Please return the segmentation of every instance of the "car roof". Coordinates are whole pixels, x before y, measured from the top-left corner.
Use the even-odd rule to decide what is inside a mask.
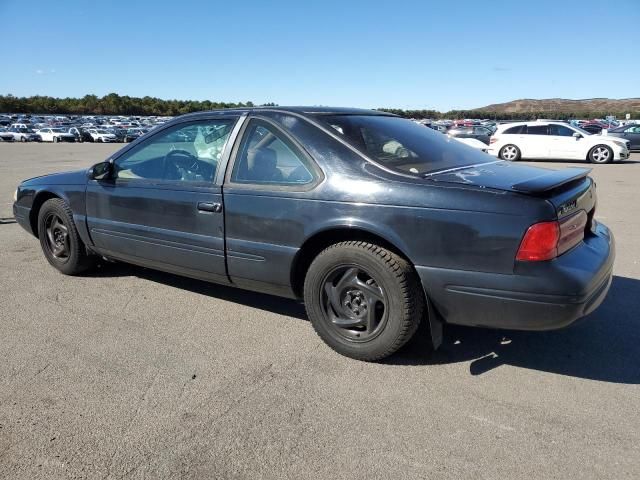
[[[250,107],[242,108],[220,109],[198,112],[182,115],[181,118],[191,117],[196,118],[213,114],[221,114],[236,113],[241,114],[258,113],[262,111],[271,111],[295,113],[305,115],[353,115],[386,116],[398,116],[387,112],[365,109],[341,107],[302,106],[271,106],[269,107]]]

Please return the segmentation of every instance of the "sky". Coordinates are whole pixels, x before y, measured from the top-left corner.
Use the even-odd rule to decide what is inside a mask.
[[[233,102],[276,103],[280,105],[318,105],[448,110],[473,108],[523,98],[640,98],[640,0],[478,0],[396,1],[324,0],[209,0],[97,1],[85,0],[0,0],[0,30],[3,42],[0,64],[0,94],[80,97],[90,93],[100,96],[113,92],[122,95]]]

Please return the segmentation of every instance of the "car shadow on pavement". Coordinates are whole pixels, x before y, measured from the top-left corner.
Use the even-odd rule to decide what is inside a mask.
[[[410,343],[405,349],[389,359],[384,363],[410,365],[431,365],[470,362],[469,369],[471,375],[480,375],[503,365],[508,365],[581,378],[615,383],[640,384],[640,280],[615,276],[610,291],[605,301],[595,312],[568,328],[553,331],[539,332],[506,331],[454,326],[446,326],[442,346],[435,352],[425,352],[424,343],[420,341]]]
[[[227,301],[236,303],[282,315],[286,315],[301,320],[308,320],[306,314],[304,305],[297,301],[266,294],[254,292],[212,283],[124,263],[116,262],[114,263],[101,263],[97,269],[86,275],[94,277],[115,277],[134,276],[158,283]]]
[[[388,365],[423,366],[469,362],[470,375],[481,375],[503,365],[507,365],[588,379],[615,383],[640,384],[640,280],[615,276],[605,302],[592,314],[568,328],[544,332],[531,332],[496,330],[449,325],[445,327],[443,343],[435,353],[429,349],[427,328],[421,328],[411,342],[397,353],[381,363]],[[173,287],[302,320],[308,321],[303,304],[296,301],[224,286],[122,263],[106,263],[89,275],[98,277],[134,276]]]

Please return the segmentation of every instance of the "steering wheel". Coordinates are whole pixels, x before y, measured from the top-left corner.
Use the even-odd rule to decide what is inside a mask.
[[[180,170],[185,169],[193,173],[197,173],[199,166],[197,157],[185,150],[181,149],[175,149],[168,152],[165,156],[163,161],[164,177],[165,179],[174,180],[181,180],[183,176]],[[173,171],[168,170],[173,166]]]

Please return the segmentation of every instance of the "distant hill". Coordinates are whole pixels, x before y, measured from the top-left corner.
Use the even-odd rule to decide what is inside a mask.
[[[587,112],[635,113],[640,112],[640,98],[615,99],[603,98],[584,99],[576,100],[554,98],[552,99],[520,99],[504,103],[494,104],[479,108],[474,110],[481,111],[504,113],[550,112],[580,113]]]

